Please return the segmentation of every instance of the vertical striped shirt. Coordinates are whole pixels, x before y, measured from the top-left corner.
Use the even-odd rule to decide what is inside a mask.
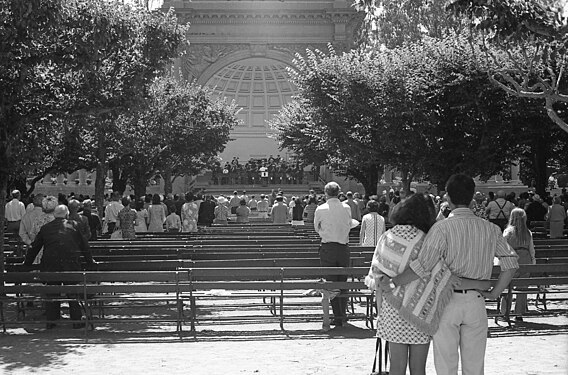
[[[517,255],[504,238],[498,226],[478,217],[469,208],[455,208],[447,219],[435,223],[427,235],[417,259],[411,262],[410,266],[415,273],[421,277],[427,277],[439,259],[443,259],[455,276],[481,280],[490,279],[492,271],[494,256],[500,260],[500,266],[502,270],[518,268]]]

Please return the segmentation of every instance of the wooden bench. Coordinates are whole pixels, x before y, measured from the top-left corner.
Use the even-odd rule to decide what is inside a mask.
[[[25,317],[26,302],[60,302],[79,301],[85,308],[85,339],[89,328],[93,324],[137,322],[160,322],[175,323],[176,329],[180,336],[187,318],[184,309],[184,301],[190,304],[189,322],[195,336],[195,323],[199,319],[196,304],[198,299],[206,299],[212,297],[209,291],[223,289],[231,293],[223,297],[235,300],[235,307],[242,304],[241,299],[256,298],[279,318],[280,324],[284,330],[284,311],[290,298],[306,298],[305,289],[348,289],[346,296],[371,296],[362,282],[355,279],[345,282],[323,282],[318,279],[329,274],[338,275],[363,276],[369,270],[365,267],[356,268],[283,267],[251,268],[192,268],[163,272],[101,272],[95,271],[73,272],[34,272],[6,273],[0,276],[2,288],[0,292],[0,323],[6,331],[6,326],[19,326],[23,324],[41,324],[50,323],[43,317]],[[110,303],[114,303],[114,308],[123,308],[125,304],[140,301],[151,302],[155,307],[157,303],[165,302],[173,312],[160,314],[155,311],[147,316],[129,316],[114,314],[109,318],[100,311],[110,308]],[[8,318],[8,311],[14,305],[17,311],[15,318]],[[229,318],[234,320],[244,318],[240,315]],[[372,315],[367,314],[366,319],[372,323]],[[270,298],[271,302],[266,303],[264,298]],[[94,313],[97,308],[99,312],[98,318]],[[46,283],[58,283],[50,286]]]

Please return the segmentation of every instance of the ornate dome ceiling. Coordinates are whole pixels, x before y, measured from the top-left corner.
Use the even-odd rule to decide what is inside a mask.
[[[236,101],[237,105],[242,108],[239,114],[242,123],[236,131],[255,132],[266,132],[268,126],[267,121],[281,109],[283,105],[290,101],[297,91],[295,86],[289,80],[289,75],[286,69],[286,64],[278,61],[266,58],[250,58],[230,64],[219,71],[208,81],[207,85],[215,95]]]

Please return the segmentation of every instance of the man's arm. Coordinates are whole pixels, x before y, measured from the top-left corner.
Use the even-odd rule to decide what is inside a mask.
[[[490,299],[494,300],[498,298],[506,287],[509,285],[512,279],[516,272],[516,269],[505,269],[500,272],[499,277],[495,285],[491,290],[482,292],[481,293],[486,299]]]

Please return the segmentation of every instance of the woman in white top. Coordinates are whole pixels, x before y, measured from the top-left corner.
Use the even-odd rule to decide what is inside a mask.
[[[149,217],[148,212],[144,207],[144,201],[140,200],[139,199],[136,203],[136,213],[135,232],[140,233],[147,232],[148,230],[148,221]]]
[[[367,204],[368,213],[364,215],[361,221],[360,234],[360,246],[370,246],[375,247],[377,243],[379,238],[385,231],[385,221],[383,217],[378,213],[379,209],[379,203],[374,200],[370,200]]]
[[[511,211],[508,224],[504,231],[503,235],[510,246],[514,249],[518,256],[518,261],[519,265],[526,264],[536,264],[534,244],[531,231],[527,227],[527,217],[525,211],[520,208],[516,208]],[[523,321],[522,316],[527,310],[527,294],[523,293],[516,294],[516,299],[514,312],[516,321]],[[518,277],[528,277],[529,275],[525,273],[516,275]]]

